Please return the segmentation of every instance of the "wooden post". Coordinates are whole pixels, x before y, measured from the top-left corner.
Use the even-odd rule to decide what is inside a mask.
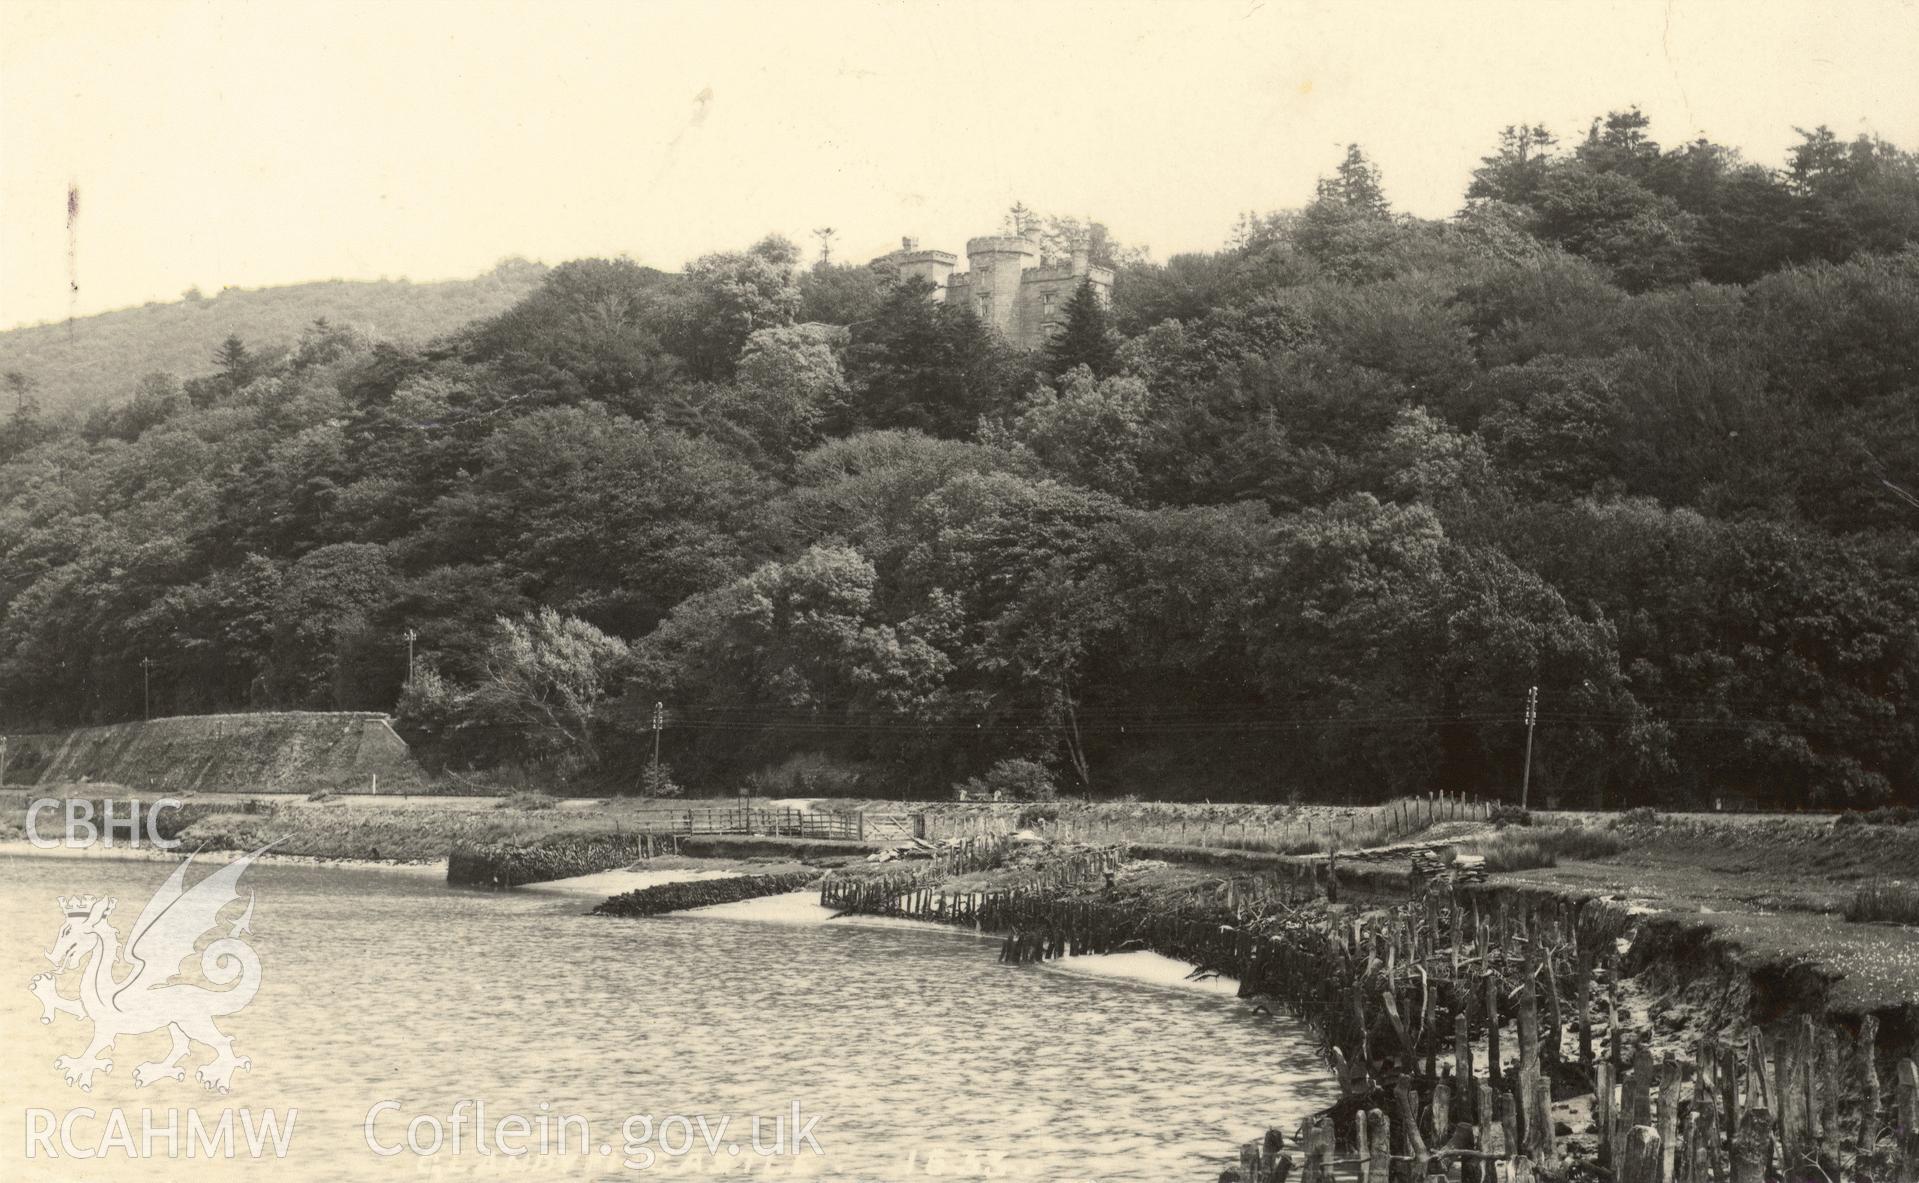
[[[1557,979],[1553,964],[1554,959],[1550,950],[1543,960],[1547,998],[1547,1028],[1544,1034],[1542,1053],[1548,1066],[1559,1064],[1562,1055],[1564,1026]]]
[[[1760,1107],[1770,1110],[1776,1108],[1775,1091],[1767,1074],[1766,1058],[1769,1045],[1757,1025],[1749,1028],[1747,1039],[1747,1108]]]
[[[1860,1115],[1857,1141],[1862,1153],[1870,1154],[1876,1146],[1882,1097],[1876,1062],[1878,1022],[1876,1015],[1866,1015],[1861,1023],[1859,1041],[1862,1082],[1862,1111]]]
[[[1417,1039],[1426,1048],[1424,1072],[1429,1080],[1437,1077],[1437,1051],[1442,1040],[1436,1029],[1436,991],[1430,982],[1423,966],[1418,966],[1421,985],[1422,1011]],[[1442,1132],[1436,1128],[1435,1134]]]
[[[1537,999],[1530,971],[1524,971],[1519,989],[1517,1086],[1516,1097],[1521,1109],[1524,1133],[1522,1144],[1529,1151],[1535,1150],[1538,1143],[1534,1133],[1537,1086],[1540,1075],[1540,1054]]]
[[[1601,1062],[1595,1068],[1595,1086],[1594,1119],[1597,1142],[1596,1157],[1600,1166],[1610,1166],[1613,1159],[1612,1152],[1616,1121],[1613,1092],[1614,1084],[1614,1071],[1611,1063]]]
[[[1355,989],[1349,995],[1359,1035],[1359,1052],[1362,1063],[1370,1074],[1374,1062],[1370,1045],[1370,1032],[1368,1020],[1364,1008],[1363,991]]]
[[[1626,1065],[1621,1044],[1621,1035],[1618,1016],[1619,977],[1616,967],[1608,974],[1607,1024],[1608,1058],[1616,1069],[1624,1069]]]
[[[1391,1121],[1384,1112],[1378,1109],[1371,1109],[1364,1116],[1367,1129],[1367,1150],[1369,1154],[1368,1175],[1371,1183],[1390,1183],[1391,1153]]]
[[[1373,1183],[1373,1169],[1369,1139],[1369,1113],[1365,1111],[1358,1111],[1354,1113],[1355,1147],[1359,1183]],[[1389,1183],[1389,1180],[1381,1179],[1377,1183]]]
[[[1901,1183],[1919,1183],[1919,1066],[1908,1057],[1898,1064],[1896,1091],[1897,1123],[1896,1129],[1901,1157]]]
[[[1413,1091],[1409,1082],[1402,1078],[1396,1089],[1400,1121],[1404,1125],[1407,1156],[1410,1161],[1409,1178],[1415,1183],[1423,1179],[1427,1172],[1429,1154],[1419,1129],[1419,1109],[1417,1096]]]
[[[1740,1118],[1732,1145],[1730,1174],[1732,1183],[1766,1183],[1772,1140],[1772,1123],[1768,1110],[1763,1107],[1751,1107]]]
[[[1801,1161],[1804,1126],[1804,1105],[1799,1062],[1792,1037],[1781,1035],[1776,1044],[1774,1073],[1776,1086],[1779,1141],[1784,1160],[1780,1167],[1789,1175],[1794,1174]]]
[[[1533,1080],[1533,1093],[1528,1105],[1528,1151],[1536,1165],[1548,1171],[1556,1172],[1558,1163],[1556,1150],[1555,1129],[1551,1109],[1551,1083],[1549,1077],[1536,1073]]]
[[[1472,1125],[1460,1121],[1451,1131],[1443,1148],[1435,1151],[1442,1161],[1442,1167],[1447,1183],[1477,1183],[1477,1164],[1466,1159],[1464,1155],[1447,1152],[1452,1151],[1472,1151],[1474,1144]]]
[[[1678,1107],[1682,1074],[1680,1065],[1673,1053],[1668,1052],[1661,1067],[1660,1076],[1658,1124],[1660,1140],[1660,1179],[1668,1183],[1675,1179],[1674,1169],[1679,1149]]]
[[[1702,1035],[1695,1051],[1696,1074],[1693,1094],[1695,1099],[1714,1094],[1718,1068],[1718,1047],[1716,1039],[1710,1032]]]
[[[1414,1042],[1402,1018],[1393,991],[1387,989],[1381,995],[1387,1015],[1403,1049],[1405,1070],[1408,1074],[1418,1072],[1417,1053]]]
[[[1822,1159],[1837,1161],[1841,1142],[1840,1132],[1841,1088],[1838,1036],[1832,1027],[1821,1025],[1819,1046],[1820,1096],[1821,1149]]]
[[[1469,1114],[1477,1119],[1475,1108],[1476,1097],[1475,1076],[1469,1032],[1468,1016],[1462,1011],[1455,1015],[1454,1049],[1456,1078],[1460,1092],[1460,1107],[1462,1114]]]
[[[1515,1100],[1510,1093],[1501,1091],[1496,1098],[1496,1104],[1502,1140],[1506,1154],[1517,1155],[1522,1151],[1517,1131],[1517,1117]]]
[[[1486,1005],[1487,1041],[1487,1073],[1491,1084],[1496,1091],[1501,1084],[1502,1072],[1499,1044],[1499,1027],[1498,986],[1496,976],[1488,970],[1484,978]]]
[[[1291,1159],[1284,1153],[1285,1137],[1282,1131],[1274,1127],[1269,1127],[1261,1143],[1261,1161],[1264,1174],[1260,1176],[1260,1183],[1285,1183],[1292,1165]]]
[[[1661,1138],[1651,1126],[1635,1125],[1626,1139],[1626,1152],[1616,1177],[1619,1183],[1664,1183],[1660,1174],[1662,1157]]]
[[[1641,1044],[1636,1051],[1631,1071],[1626,1083],[1623,1105],[1622,1123],[1628,1127],[1652,1124],[1651,1091],[1656,1065],[1649,1046]]]
[[[1800,1067],[1804,1083],[1805,1119],[1803,1152],[1810,1158],[1816,1158],[1820,1154],[1825,1136],[1823,1121],[1824,1104],[1822,1098],[1824,1075],[1820,1061],[1820,1042],[1818,1030],[1811,1015],[1803,1015],[1799,1045]]]
[[[1740,1095],[1742,1072],[1737,1049],[1730,1044],[1721,1047],[1719,1124],[1720,1138],[1715,1150],[1715,1161],[1723,1168],[1730,1153],[1730,1143],[1736,1131],[1737,1122],[1743,1110]]]
[[[1498,1119],[1494,1093],[1490,1084],[1482,1081],[1476,1084],[1476,1108],[1478,1116],[1478,1142],[1483,1152],[1497,1156],[1503,1156],[1507,1149]]]
[[[1327,1118],[1314,1118],[1307,1127],[1306,1154],[1301,1183],[1332,1183],[1331,1157],[1332,1140],[1328,1131]]]
[[[1577,1002],[1577,1021],[1579,1025],[1579,1053],[1581,1066],[1588,1079],[1593,1079],[1594,1061],[1592,1034],[1591,999],[1592,958],[1589,950],[1581,949],[1575,969]]]
[[[1720,1136],[1716,1098],[1709,1095],[1702,1100],[1695,1098],[1697,1126],[1691,1179],[1696,1183],[1725,1183],[1720,1151]]]
[[[1719,1099],[1712,1092],[1701,1097],[1695,1082],[1693,1092],[1693,1116],[1687,1119],[1687,1143],[1693,1152],[1692,1183],[1725,1183],[1725,1173],[1719,1169]]]

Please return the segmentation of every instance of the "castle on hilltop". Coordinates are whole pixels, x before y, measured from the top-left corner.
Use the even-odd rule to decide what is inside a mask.
[[[874,260],[872,265],[901,278],[923,278],[933,283],[933,299],[972,308],[985,324],[1024,349],[1042,346],[1064,320],[1066,305],[1082,283],[1090,283],[1102,301],[1109,301],[1114,275],[1112,269],[1092,265],[1085,246],[1077,247],[1067,263],[1039,265],[1040,245],[1037,229],[1023,235],[975,237],[965,245],[970,271],[956,273],[957,256],[948,251],[919,249],[917,238],[902,238],[902,248]]]

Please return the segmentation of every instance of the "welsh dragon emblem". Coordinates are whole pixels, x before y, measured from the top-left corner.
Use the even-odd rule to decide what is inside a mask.
[[[58,902],[67,919],[47,956],[56,972],[37,974],[28,986],[44,1007],[41,1022],[49,1025],[57,1012],[94,1022],[94,1035],[82,1056],[60,1056],[53,1063],[68,1083],[91,1092],[94,1074],[111,1072],[112,1062],[104,1057],[120,1036],[168,1030],[172,1045],[164,1060],[143,1062],[132,1071],[135,1085],[143,1087],[162,1079],[185,1080],[187,1070],[179,1065],[195,1042],[212,1049],[215,1059],[197,1069],[196,1078],[208,1090],[228,1093],[236,1070],[250,1068],[250,1059],[233,1055],[232,1040],[215,1025],[215,1019],[241,1010],[254,998],[262,978],[258,956],[241,935],[248,934],[254,905],[250,892],[245,911],[200,952],[199,968],[205,979],[223,990],[175,980],[201,937],[216,928],[220,910],[238,900],[237,881],[265,846],[207,875],[189,889],[184,881],[191,858],[181,862],[140,913],[122,951],[119,935],[109,921],[117,900],[90,896],[61,897]],[[80,969],[88,954],[77,999],[57,993],[55,975]]]

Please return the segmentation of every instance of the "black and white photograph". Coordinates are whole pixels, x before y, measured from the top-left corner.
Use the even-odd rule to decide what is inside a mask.
[[[1919,1183],[1919,0],[0,0],[0,1179],[25,1182],[814,1179],[837,1183]]]

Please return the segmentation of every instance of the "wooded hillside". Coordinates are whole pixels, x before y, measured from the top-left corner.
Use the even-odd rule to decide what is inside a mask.
[[[0,411],[16,410],[22,394],[38,400],[43,409],[84,411],[132,396],[141,379],[153,373],[192,374],[205,370],[226,338],[237,336],[259,352],[289,348],[311,324],[320,320],[394,343],[420,344],[450,332],[471,321],[503,312],[539,286],[545,267],[513,260],[476,279],[428,283],[331,281],[252,290],[230,288],[210,296],[192,290],[184,299],[0,332],[0,376],[6,377],[6,389],[0,392]]]
[[[776,237],[666,275],[619,259],[569,262],[512,307],[427,343],[379,340],[329,320],[280,354],[238,337],[176,378],[121,374],[136,396],[86,416],[23,411],[0,425],[0,712],[17,727],[138,718],[142,660],[150,660],[156,715],[251,708],[392,709],[419,749],[456,767],[518,764],[559,782],[662,788],[941,793],[970,777],[1020,793],[1372,800],[1431,788],[1516,793],[1528,687],[1540,688],[1532,789],[1569,803],[1672,804],[1729,796],[1782,804],[1919,803],[1919,333],[1919,161],[1890,143],[1813,131],[1775,168],[1704,141],[1663,149],[1636,111],[1624,111],[1564,147],[1541,127],[1507,128],[1450,219],[1418,220],[1389,209],[1375,169],[1356,146],[1298,210],[1246,217],[1217,251],[1148,262],[1103,227],[1072,226],[1119,267],[1112,306],[1079,298],[1049,349],[1012,352],[971,315],[862,267],[802,267],[794,245]],[[659,702],[665,771],[648,774]]]

